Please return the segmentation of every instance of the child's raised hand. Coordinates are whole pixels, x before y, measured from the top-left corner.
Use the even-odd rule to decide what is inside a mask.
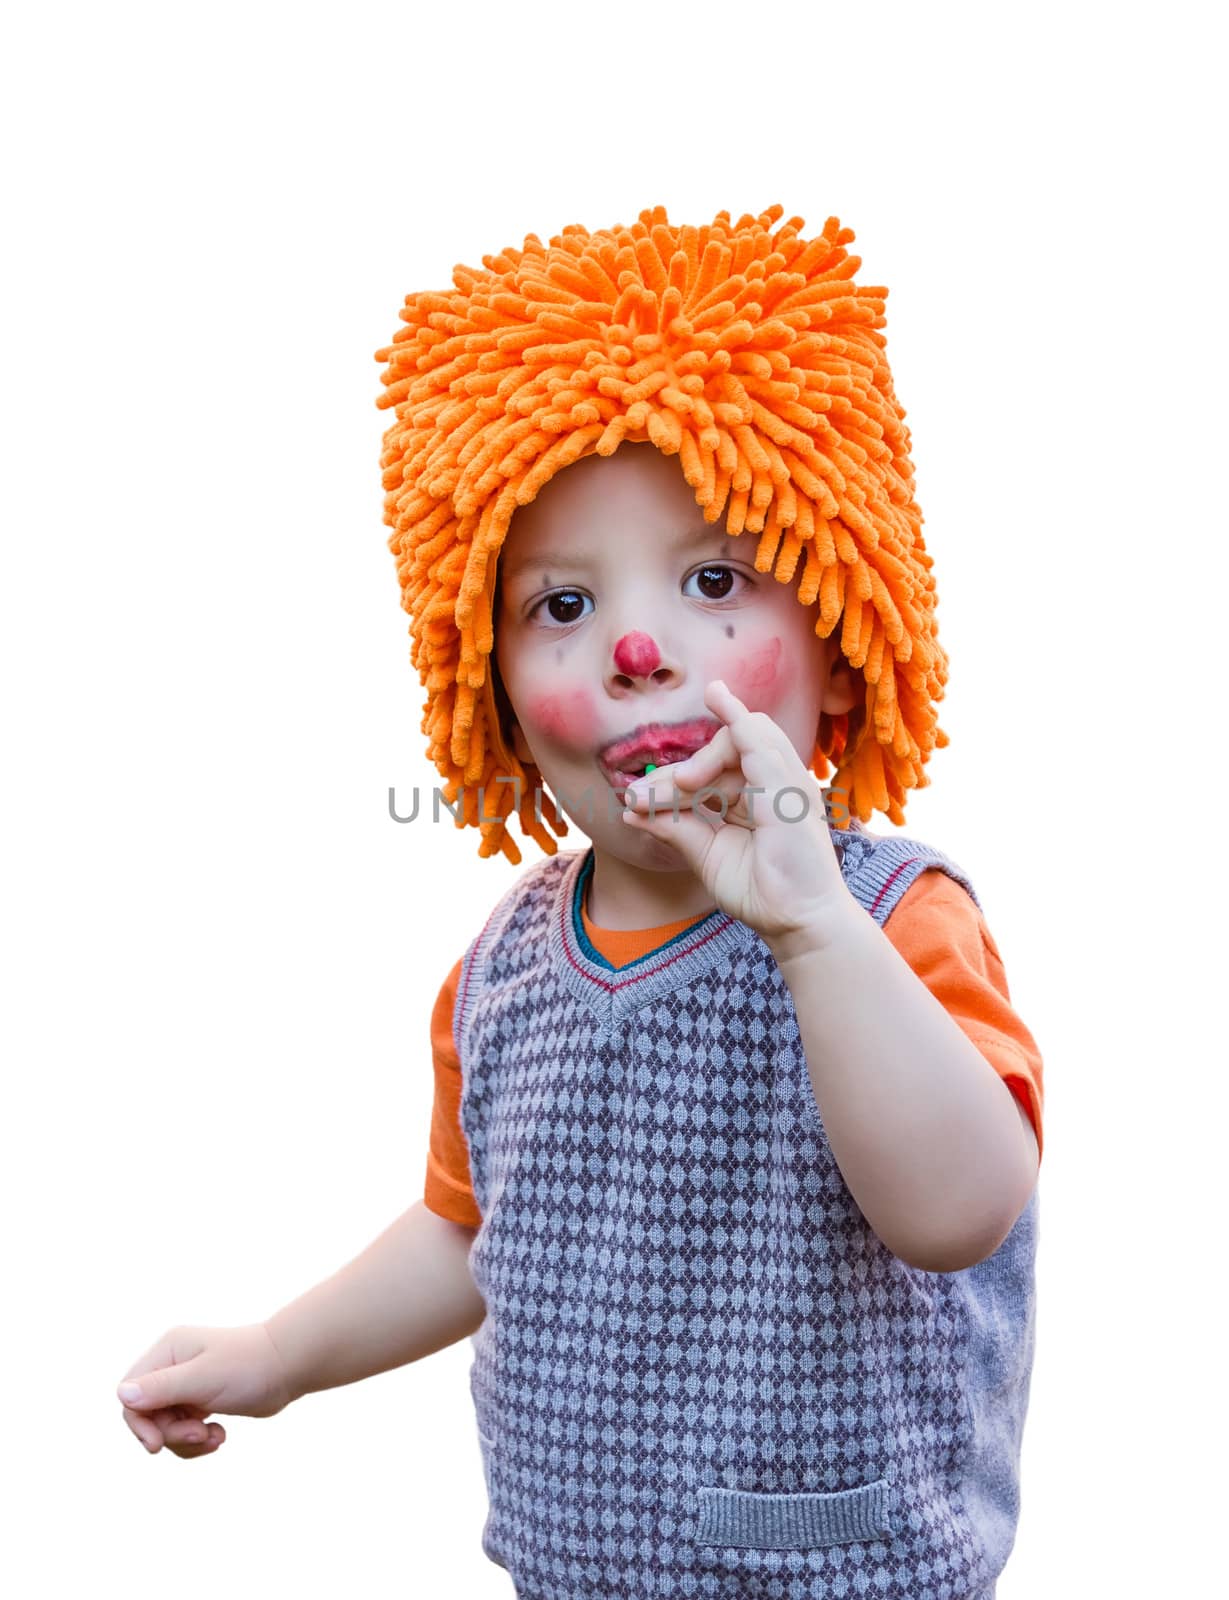
[[[828,828],[823,793],[783,730],[766,713],[750,711],[721,680],[714,680],[705,691],[705,705],[726,725],[689,759],[662,767],[629,786],[625,824],[673,844],[722,910],[757,930],[766,941],[803,933],[825,919],[834,906],[844,910],[849,897]],[[721,798],[701,796],[698,807],[692,802],[704,789],[718,789]],[[648,816],[649,794],[654,796],[655,817]]]
[[[263,1323],[233,1328],[177,1327],[165,1334],[131,1367],[117,1390],[126,1424],[152,1455],[166,1445],[174,1455],[186,1458],[211,1454],[227,1438],[224,1428],[206,1420],[211,1412],[258,1417],[274,1416],[294,1399],[280,1355]],[[139,1383],[141,1397],[133,1398],[125,1392],[132,1383]]]

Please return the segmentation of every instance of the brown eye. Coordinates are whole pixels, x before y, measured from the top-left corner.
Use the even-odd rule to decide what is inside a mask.
[[[732,568],[716,565],[709,565],[697,570],[688,580],[695,579],[701,586],[701,598],[714,600],[724,598],[731,592],[736,574]]]
[[[534,609],[535,613],[544,606],[553,621],[565,625],[575,621],[586,613],[577,608],[583,607],[586,597],[575,591],[558,591],[542,599]]]

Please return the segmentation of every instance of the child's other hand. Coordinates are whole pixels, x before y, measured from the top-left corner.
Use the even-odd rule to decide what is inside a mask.
[[[673,844],[722,910],[757,930],[766,941],[808,931],[849,901],[827,823],[823,793],[783,730],[766,713],[750,711],[722,681],[716,679],[706,688],[705,704],[726,725],[688,760],[664,766],[629,786],[625,824]],[[697,807],[692,800],[703,789],[717,789],[721,796],[702,797]],[[655,818],[648,815],[649,793],[654,796]]]
[[[258,1417],[274,1416],[293,1399],[281,1359],[263,1323],[234,1328],[176,1327],[163,1336],[129,1370],[119,1388],[136,1381],[142,1390],[139,1400],[119,1393],[125,1423],[152,1455],[165,1445],[176,1455],[185,1458],[211,1454],[227,1437],[222,1425],[205,1420],[211,1412]]]

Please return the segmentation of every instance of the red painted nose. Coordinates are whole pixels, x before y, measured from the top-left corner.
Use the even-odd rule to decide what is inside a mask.
[[[654,640],[643,632],[633,631],[622,637],[615,645],[613,654],[614,664],[619,672],[634,677],[648,676],[660,666],[660,654]]]

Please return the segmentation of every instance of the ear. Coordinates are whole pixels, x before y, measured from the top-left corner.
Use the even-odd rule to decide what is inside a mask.
[[[501,740],[506,748],[510,748],[522,763],[533,763],[533,758],[514,712],[502,680],[494,653],[488,661],[495,715]]]
[[[847,713],[863,702],[866,690],[865,680],[861,672],[851,667],[840,646],[838,629],[830,637],[830,650],[827,682],[822,702],[822,711],[830,715],[838,715]]]

